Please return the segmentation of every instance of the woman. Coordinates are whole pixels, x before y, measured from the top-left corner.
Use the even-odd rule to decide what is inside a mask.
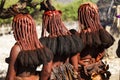
[[[80,55],[80,59],[79,63],[83,65],[84,66],[86,66],[96,62],[98,62],[103,58],[104,54],[104,50],[108,48],[113,44],[115,40],[114,39],[102,26],[99,19],[98,7],[94,4],[90,2],[86,2],[86,3],[80,5],[80,7],[78,9],[78,17],[79,27],[80,31],[79,29],[80,36],[82,39],[85,45],[85,48],[81,51]],[[82,76],[82,77],[86,78],[83,76]]]
[[[63,66],[63,64],[66,68],[67,67],[69,66],[66,66],[70,64],[65,65],[68,61],[68,59],[72,56],[76,55],[78,51],[79,53],[82,49],[83,48],[82,41],[79,37],[79,36],[72,35],[70,31],[66,28],[61,18],[62,12],[60,10],[56,10],[52,5],[48,5],[52,3],[49,2],[49,0],[45,1],[47,2],[42,2],[41,4],[41,8],[45,11],[43,15],[42,29],[42,33],[40,41],[53,51],[54,55],[53,64],[54,62],[53,67],[54,69],[59,66]],[[76,56],[72,61],[76,59]],[[73,70],[77,72],[75,69]],[[76,67],[75,65],[74,68]],[[63,73],[62,75],[64,76]],[[62,70],[61,72],[63,72]]]
[[[80,36],[83,40],[85,45],[86,45],[85,49],[82,50],[81,55],[81,57],[83,52],[83,57],[89,53],[93,56],[92,57],[96,59],[100,52],[101,54],[104,53],[104,50],[110,47],[114,42],[115,41],[111,34],[108,33],[102,26],[100,22],[99,17],[98,9],[96,5],[90,2],[86,2],[88,3],[85,3],[81,5],[80,6],[78,10],[78,16],[79,26],[80,32],[79,30]]]
[[[51,73],[52,63],[53,55],[51,51],[49,49],[42,45],[38,38],[36,31],[36,27],[35,23],[33,19],[30,14],[24,13],[18,13],[14,18],[12,23],[12,27],[14,35],[16,42],[12,48],[10,54],[8,72],[7,70],[7,75],[5,80],[48,80],[49,77]],[[42,64],[43,64],[43,66],[40,76],[40,78],[36,70],[37,67]]]

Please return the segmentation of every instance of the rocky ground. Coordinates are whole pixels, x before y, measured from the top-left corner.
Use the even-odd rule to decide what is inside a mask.
[[[106,60],[107,64],[109,64],[110,67],[109,70],[110,71],[112,75],[111,74],[110,80],[120,80],[120,58],[118,58],[117,59],[116,54],[117,45],[119,38],[120,40],[119,35],[113,35],[116,41],[115,42],[110,48],[106,50],[106,54],[107,54],[104,59],[105,62]],[[12,34],[8,34],[10,35],[6,35],[0,36],[0,80],[4,80],[3,76],[4,78],[6,75],[7,70],[8,66],[7,62],[6,64],[5,62],[5,58],[9,56],[10,50],[12,46],[13,46],[15,42],[14,38]],[[70,22],[71,23],[67,23],[66,25],[68,28],[69,29],[73,28],[77,29],[78,24],[77,26],[76,23]],[[38,37],[40,37],[40,32],[41,34],[40,30],[41,32],[41,28],[39,25],[37,28],[38,33]],[[110,32],[110,27],[105,28]],[[72,26],[69,26],[70,25]]]

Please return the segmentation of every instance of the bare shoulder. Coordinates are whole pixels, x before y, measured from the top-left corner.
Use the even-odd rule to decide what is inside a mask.
[[[21,49],[20,50],[20,46],[15,44],[11,49],[10,56],[13,58],[17,57],[17,56],[19,53]]]

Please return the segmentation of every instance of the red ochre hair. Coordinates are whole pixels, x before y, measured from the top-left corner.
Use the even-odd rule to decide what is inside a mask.
[[[63,13],[59,10],[54,10],[52,11],[48,11],[44,12],[44,15],[49,15],[50,16],[62,14]]]
[[[37,48],[42,48],[43,47],[41,43],[39,41],[36,30],[36,26],[34,21],[32,17],[30,16],[32,15],[26,14],[19,14],[15,16],[12,23],[13,33],[14,31],[14,36],[17,42],[23,50],[33,50]]]
[[[48,11],[44,12],[43,16],[43,20],[42,24],[43,22],[42,27],[43,25],[42,30],[42,35],[40,36],[45,37],[46,35],[46,31],[48,31],[50,35],[48,36],[55,37],[63,35],[71,35],[71,34],[67,28],[65,26],[61,18],[61,16],[62,12],[59,10],[55,10],[53,11]]]
[[[93,3],[89,2],[81,4],[79,8],[78,9],[78,16],[79,24],[81,29],[85,29],[89,28],[92,30],[90,31],[95,31],[101,29],[99,28],[103,28],[102,27],[100,23],[98,9],[97,5]]]

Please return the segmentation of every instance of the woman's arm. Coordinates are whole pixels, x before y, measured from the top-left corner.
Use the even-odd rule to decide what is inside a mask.
[[[11,50],[10,55],[10,59],[7,73],[6,78],[5,80],[15,80],[16,73],[15,69],[16,65],[15,67],[15,62],[19,52],[20,52],[20,47],[18,45],[14,45]]]
[[[99,53],[96,59],[96,62],[100,61],[104,56],[105,55],[105,51],[104,51],[100,53]]]

